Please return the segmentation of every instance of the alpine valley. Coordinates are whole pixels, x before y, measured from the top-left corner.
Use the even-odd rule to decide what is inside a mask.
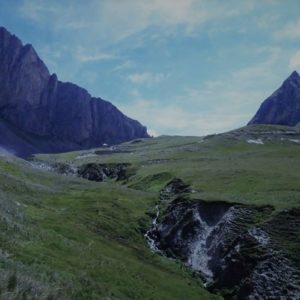
[[[72,84],[59,82],[55,75],[51,75],[30,45],[23,46],[18,38],[1,27],[0,34],[0,146],[0,280],[0,299],[149,299],[158,300],[167,299],[300,299],[300,125],[300,76],[295,71],[273,95],[268,98],[247,126],[225,133],[199,137],[167,136],[149,138],[145,127],[125,116],[109,102],[92,97],[84,90]]]

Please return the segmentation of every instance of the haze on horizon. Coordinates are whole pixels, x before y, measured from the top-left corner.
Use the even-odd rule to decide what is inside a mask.
[[[296,0],[279,1],[275,0],[247,0],[243,1],[231,0],[227,1],[215,0],[155,0],[151,1],[135,0],[99,0],[81,1],[63,0],[59,1],[25,0],[12,1],[2,0],[0,4],[0,24],[22,39],[23,43],[31,43],[52,72],[57,74],[60,80],[73,82],[85,88],[93,95],[109,100],[129,116],[138,120],[147,126],[151,134],[200,135],[225,131],[245,125],[250,120],[263,100],[271,94],[292,71],[300,69],[300,2]]]

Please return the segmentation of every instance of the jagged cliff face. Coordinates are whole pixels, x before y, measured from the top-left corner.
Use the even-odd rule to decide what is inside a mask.
[[[280,88],[276,91],[268,98],[264,101],[254,117],[248,124],[273,124],[293,126],[297,125],[300,121],[300,76],[295,70],[284,82]]]
[[[18,153],[53,152],[100,146],[104,143],[114,144],[137,138],[148,137],[146,128],[138,122],[127,117],[110,103],[99,98],[94,98],[85,90],[71,83],[60,82],[55,74],[51,75],[45,65],[40,59],[32,46],[28,45],[23,46],[20,40],[5,29],[0,27],[0,131],[2,136],[10,130],[9,138],[5,140],[0,140],[0,144],[14,150]],[[19,130],[22,134],[21,138]]]

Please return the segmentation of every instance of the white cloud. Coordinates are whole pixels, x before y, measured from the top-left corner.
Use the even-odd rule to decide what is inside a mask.
[[[299,19],[288,23],[282,28],[274,33],[274,37],[278,39],[296,39],[300,38],[300,17]]]
[[[80,47],[75,55],[76,59],[83,63],[90,62],[105,60],[111,60],[120,59],[115,54],[111,53],[107,53],[99,51],[90,52],[92,51],[90,50],[85,49],[81,47]]]
[[[195,24],[204,20],[209,15],[206,10],[195,9],[205,1],[189,0],[166,0],[162,1],[158,0],[147,1],[143,0],[139,1],[133,0],[113,1],[109,0],[99,1],[93,0],[83,3],[67,0],[62,2],[58,1],[24,0],[20,10],[23,16],[35,22],[44,23],[52,23],[53,28],[67,30],[68,29],[76,30],[81,29],[88,29],[92,31],[94,27],[100,35],[104,35],[113,39],[121,39],[128,36],[143,30],[151,26],[161,26],[163,27],[181,24]]]
[[[203,82],[198,86],[187,86],[182,91],[178,91],[177,95],[170,101],[166,102],[162,99],[151,99],[144,97],[139,89],[135,89],[130,93],[133,99],[132,103],[126,105],[119,103],[120,108],[129,115],[135,118],[161,134],[202,135],[223,132],[243,126],[251,119],[258,108],[261,102],[275,90],[283,79],[279,72],[274,72],[281,57],[281,49],[273,46],[254,49],[261,58],[262,62],[252,66],[240,69],[230,75],[230,76]],[[259,87],[258,83],[258,79],[261,84]]]
[[[58,12],[59,8],[59,6],[53,1],[50,5],[48,2],[48,5],[45,1],[39,0],[34,0],[32,1],[28,0],[24,0],[23,3],[20,8],[22,15],[31,20],[37,22],[42,22],[45,18]]]
[[[197,0],[154,0],[150,1],[144,0],[104,0],[100,1],[96,0],[91,0],[86,2],[69,0],[60,1],[56,0],[51,1],[33,0],[23,0],[22,4],[19,10],[22,16],[34,22],[45,25],[54,30],[61,32],[65,32],[70,31],[73,35],[76,30],[76,35],[83,39],[92,42],[105,41],[106,43],[116,42],[144,31],[153,27],[161,29],[158,35],[167,35],[177,30],[179,26],[183,26],[187,33],[191,33],[201,25],[211,20],[222,19],[237,17],[254,9],[256,1],[246,1],[236,6],[229,3],[217,1]]]
[[[134,73],[127,76],[127,79],[133,83],[138,84],[143,84],[150,85],[159,83],[164,80],[168,77],[168,75],[161,73],[156,73],[145,72],[141,73]]]
[[[249,119],[248,114],[240,113],[232,113],[232,107],[230,114],[230,109],[226,109],[222,108],[210,113],[204,112],[198,107],[189,108],[187,104],[185,107],[174,104],[175,105],[164,105],[158,101],[140,98],[135,101],[133,105],[121,107],[123,111],[129,115],[139,119],[142,123],[147,125],[151,129],[149,133],[155,135],[159,132],[161,134],[193,135],[199,136],[219,132],[223,132],[237,127],[244,122]]]
[[[235,82],[232,78],[228,78],[228,80],[223,82],[219,81],[214,82],[210,81],[206,82],[199,88],[187,88],[169,103],[164,102],[160,99],[148,99],[143,97],[139,91],[135,90],[131,94],[133,97],[133,103],[126,105],[119,103],[118,105],[126,114],[137,119],[160,134],[201,135],[223,132],[245,125],[250,120],[254,113],[250,108],[254,105],[256,110],[258,107],[258,103],[262,101],[265,95],[260,91],[254,89],[250,90],[243,85],[243,80]]]
[[[289,65],[289,69],[291,70],[295,70],[300,69],[300,50],[299,50],[290,58]]]
[[[274,27],[277,27],[277,25],[280,21],[280,13],[274,13],[274,11],[270,12],[268,12],[263,14],[263,15],[257,17],[257,19],[256,23],[259,29],[266,30],[274,30]]]
[[[135,63],[133,61],[129,60],[125,60],[125,61],[115,67],[114,68],[112,71],[117,72],[122,70],[134,68],[135,67]]]
[[[262,80],[265,84],[269,81],[272,81],[277,74],[274,74],[274,68],[282,58],[282,52],[281,48],[277,47],[260,47],[262,48],[252,49],[252,52],[257,54],[261,57],[260,60],[263,59],[262,62],[253,65],[249,67],[242,68],[236,71],[232,75],[232,79],[237,80],[245,85],[254,85],[258,79]]]
[[[150,129],[152,128],[148,129],[147,130],[149,135],[153,137],[158,137],[159,135],[159,133],[154,129]]]
[[[118,58],[115,55],[106,53],[100,53],[102,52],[98,53],[97,53],[89,55],[88,54],[80,53],[77,54],[76,57],[79,61],[85,63],[85,62],[89,62],[103,60],[113,60]]]
[[[106,36],[111,40],[112,39],[118,41],[143,31],[153,26],[164,29],[164,33],[179,25],[193,27],[203,22],[208,18],[208,11],[198,9],[198,3],[202,3],[204,1],[190,0],[163,0],[165,1],[158,0],[146,1],[126,0],[124,1],[103,1],[101,7],[98,5],[99,14],[93,22],[93,25],[97,24],[98,29],[102,28],[99,33]],[[100,25],[97,20],[102,20]]]

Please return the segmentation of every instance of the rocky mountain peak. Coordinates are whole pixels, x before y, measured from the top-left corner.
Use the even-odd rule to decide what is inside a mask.
[[[22,42],[16,36],[12,34],[5,28],[0,26],[0,51],[6,48],[11,45],[16,50],[22,46]]]
[[[146,128],[137,121],[129,118],[123,114],[109,102],[99,98],[94,98],[84,89],[74,84],[60,82],[55,74],[51,75],[31,44],[23,45],[21,41],[4,28],[0,26],[0,146],[7,148],[23,156],[41,152],[58,152],[102,146],[102,144],[115,144],[138,138],[149,137]]]
[[[288,79],[292,79],[297,78],[295,79],[300,79],[300,75],[299,74],[295,69],[288,78]]]
[[[2,41],[6,38],[10,38],[11,36],[10,32],[5,28],[1,26],[0,27],[0,40]]]
[[[294,71],[283,83],[280,88],[276,90],[273,94],[264,101],[255,115],[249,123],[250,124],[274,124],[292,126],[298,125],[296,124],[300,122],[300,76],[297,71]]]
[[[283,86],[289,86],[297,88],[300,88],[300,76],[297,71],[293,71],[289,77],[284,81]]]

